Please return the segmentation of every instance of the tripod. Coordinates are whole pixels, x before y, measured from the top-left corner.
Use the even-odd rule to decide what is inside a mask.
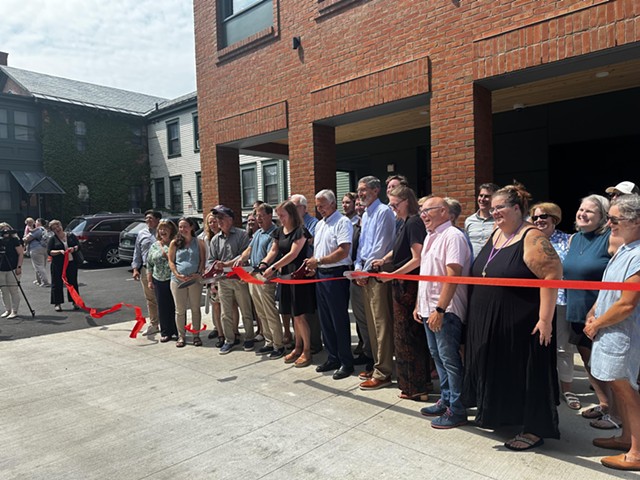
[[[24,299],[31,314],[33,319],[35,316],[35,311],[32,307],[21,285],[21,283],[15,272],[15,270],[11,265],[6,253],[6,249],[5,245],[0,245],[0,266],[8,266]],[[13,285],[2,285],[8,287]]]

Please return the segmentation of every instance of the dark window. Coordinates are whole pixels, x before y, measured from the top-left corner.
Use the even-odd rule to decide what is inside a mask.
[[[103,221],[96,225],[91,231],[122,231],[122,220],[106,220],[108,221]]]
[[[196,152],[200,150],[199,135],[199,125],[198,114],[193,114],[193,125],[194,147],[194,151],[197,151]]]
[[[86,127],[85,122],[81,121],[76,121],[75,120],[74,125],[75,134],[83,136],[86,135]]]
[[[196,197],[197,205],[197,211],[201,212],[203,210],[202,203],[202,183],[201,172],[197,172],[196,175],[196,193],[197,199]]]
[[[155,179],[155,208],[162,209],[166,208],[165,189],[165,185],[164,178],[160,179]]]
[[[80,152],[85,152],[86,150],[86,138],[84,137],[76,137],[76,142],[75,140],[76,145],[76,149]]]
[[[273,0],[219,0],[221,29],[220,48],[224,48],[272,26],[273,24]]]
[[[242,167],[241,172],[242,200],[242,204],[243,208],[251,208],[253,204],[257,199],[257,180],[255,163],[250,166]]]
[[[0,139],[8,139],[8,114],[7,110],[3,109],[0,109]]]
[[[33,113],[18,111],[14,111],[14,136],[15,140],[24,141],[35,141],[35,117]]]
[[[131,185],[129,193],[129,203],[131,211],[139,213],[141,211],[141,207],[143,194],[143,190],[141,185]]]
[[[132,127],[131,132],[132,130],[132,138],[131,143],[135,145],[143,145],[143,140],[142,129],[139,127]]]
[[[10,178],[8,173],[0,173],[0,210],[11,210],[12,205],[11,198],[11,183]]]
[[[269,164],[263,166],[263,200],[271,205],[275,205],[280,202],[279,193],[278,170],[278,164]]]
[[[181,176],[176,177],[170,177],[171,210],[176,213],[182,213],[182,185]]]
[[[168,156],[176,156],[181,154],[180,146],[179,123],[177,120],[167,123],[167,136]]]

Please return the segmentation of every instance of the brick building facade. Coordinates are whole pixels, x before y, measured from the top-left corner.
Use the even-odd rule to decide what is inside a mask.
[[[223,202],[238,210],[240,205],[239,152],[286,151],[289,157],[291,191],[311,197],[322,188],[336,188],[336,170],[351,170],[355,179],[370,172],[384,178],[387,172],[406,173],[420,195],[432,191],[460,198],[469,213],[473,206],[476,184],[513,176],[538,186],[538,198],[552,193],[548,151],[534,158],[525,144],[523,166],[496,167],[496,162],[508,163],[509,145],[516,137],[496,137],[495,124],[511,124],[512,113],[526,108],[535,118],[550,115],[544,106],[623,91],[621,108],[640,99],[640,3],[636,0],[429,0],[294,0],[288,1],[194,0],[203,191],[205,206]],[[383,159],[374,152],[360,159],[348,153],[350,144],[365,147],[376,138],[388,139],[396,150]],[[240,22],[255,8],[264,11],[251,29]],[[636,146],[640,129],[637,121],[626,132]],[[414,131],[419,139],[404,150],[406,134]],[[535,135],[527,133],[526,142],[535,142]],[[548,138],[552,121],[545,124]],[[271,4],[270,17],[264,15]],[[524,125],[532,120],[517,120]]]

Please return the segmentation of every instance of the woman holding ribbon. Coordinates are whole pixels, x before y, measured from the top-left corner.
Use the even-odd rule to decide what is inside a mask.
[[[595,446],[628,452],[623,454],[602,458],[602,464],[613,469],[640,471],[640,396],[638,392],[638,373],[640,369],[640,291],[600,290],[594,306],[587,315],[584,332],[593,342],[591,358],[591,375],[610,388],[622,419],[622,433],[621,437],[597,438],[592,441]],[[624,242],[605,269],[603,282],[623,282],[637,285],[640,281],[640,197],[636,195],[622,195],[613,200],[609,211],[608,220],[613,236],[619,238]]]
[[[206,255],[204,242],[195,236],[197,225],[193,219],[183,216],[178,223],[178,233],[170,244],[168,255],[169,264],[171,272],[171,282],[170,287],[176,307],[176,324],[178,332],[178,340],[175,347],[181,348],[186,345],[186,311],[188,306],[191,310],[194,332],[193,346],[202,346],[202,341],[199,336],[201,321],[201,312],[200,308],[202,289],[201,283],[196,281],[186,288],[179,288],[181,284],[192,279],[198,279],[204,270]]]
[[[432,386],[430,375],[430,357],[423,325],[413,320],[413,311],[415,307],[418,290],[418,281],[392,280],[394,349],[396,361],[396,370],[400,391],[399,398],[426,402]],[[382,270],[385,264],[392,264],[392,274],[403,275],[418,275],[420,271],[421,254],[426,234],[426,228],[418,213],[419,208],[417,197],[410,187],[400,184],[388,192],[389,205],[396,214],[397,221],[396,236],[393,248],[385,257],[372,261],[372,267]]]
[[[283,274],[291,274],[300,268],[308,256],[307,242],[311,235],[305,228],[297,208],[291,201],[285,201],[276,207],[276,213],[282,225],[272,233],[274,240],[271,248],[262,262],[270,266],[265,270],[263,275],[267,279],[273,278],[279,270]],[[290,315],[294,316],[295,345],[294,350],[284,358],[285,363],[294,363],[294,367],[308,367],[312,361],[310,328],[305,316],[314,312],[316,308],[315,289],[314,284],[305,284],[291,285],[281,284],[279,307],[279,313],[283,315]]]
[[[522,425],[522,432],[504,444],[506,448],[518,451],[528,450],[544,443],[543,438],[559,438],[557,406],[558,398],[555,345],[553,322],[557,293],[556,289],[546,288],[476,285],[470,294],[463,400],[467,407],[478,406],[476,422],[480,427],[495,429],[505,425]],[[486,278],[499,278],[559,280],[563,272],[558,255],[545,235],[525,219],[530,195],[520,183],[501,188],[493,194],[490,211],[495,221],[496,229],[473,263],[472,276]]]
[[[63,286],[63,272],[65,260],[65,253],[69,251],[68,260],[68,264],[66,270],[66,277],[68,285],[74,288],[79,294],[78,281],[78,265],[81,259],[79,254],[80,248],[78,239],[73,233],[64,231],[60,220],[50,220],[49,227],[53,234],[49,240],[47,248],[47,253],[51,258],[51,304],[54,304],[55,311],[62,311],[61,305],[64,301]],[[68,301],[72,303],[74,310],[79,310],[79,306],[75,304],[68,288],[67,290]]]
[[[178,339],[178,332],[176,324],[175,309],[175,303],[170,289],[171,279],[171,271],[168,258],[170,245],[177,233],[177,226],[170,220],[162,219],[158,225],[156,234],[158,241],[152,244],[147,255],[147,280],[149,288],[153,290],[155,295],[158,307],[159,322],[161,329],[161,337],[160,342],[165,343],[169,341],[173,338]]]

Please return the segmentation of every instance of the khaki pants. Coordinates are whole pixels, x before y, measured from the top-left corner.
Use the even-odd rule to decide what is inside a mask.
[[[393,327],[391,289],[391,283],[380,283],[370,278],[367,285],[363,287],[363,296],[367,323],[374,363],[374,369],[373,378],[380,380],[385,380],[391,377],[393,368]]]
[[[201,325],[201,312],[200,307],[202,291],[202,284],[196,282],[192,285],[183,289],[178,289],[179,283],[171,280],[170,288],[173,295],[176,311],[176,323],[179,338],[184,339],[186,334],[186,311],[188,306],[191,310],[192,316],[192,326],[194,330],[199,330]],[[199,337],[199,334],[194,335]]]
[[[140,272],[140,282],[142,286],[148,310],[149,318],[151,325],[158,326],[159,324],[157,303],[154,291],[149,288],[147,278],[147,271],[146,267],[141,267]]]
[[[245,341],[250,341],[254,339],[253,313],[250,294],[247,284],[237,279],[221,279],[218,284],[218,288],[221,307],[221,315],[223,332],[226,343],[233,343],[235,338],[233,317],[234,299],[239,306],[245,331]]]
[[[272,346],[276,349],[283,347],[283,326],[275,303],[276,285],[270,283],[265,285],[249,284],[249,291],[258,316],[262,322],[262,328],[266,346]]]
[[[22,276],[17,274],[14,278],[14,271],[0,271],[0,290],[5,311],[10,312],[18,312],[21,297],[16,277],[19,281]]]

